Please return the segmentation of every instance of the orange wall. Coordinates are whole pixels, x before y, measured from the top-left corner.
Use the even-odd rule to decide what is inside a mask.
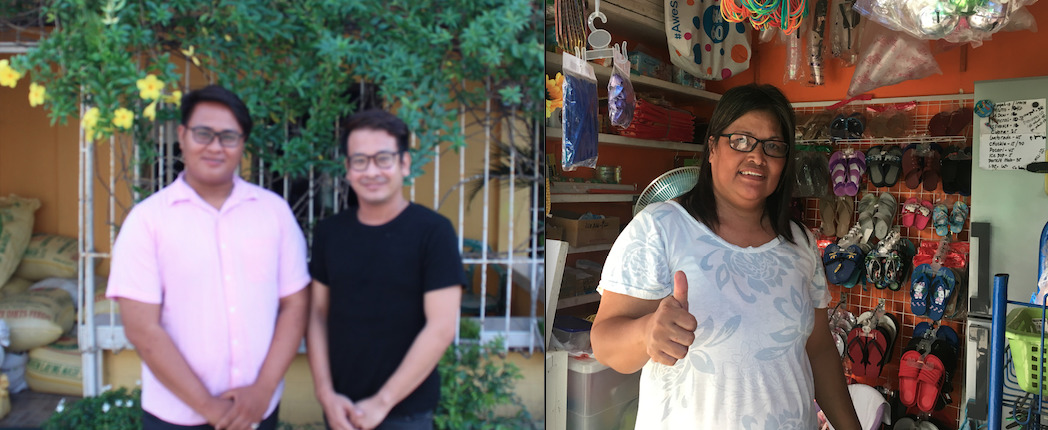
[[[1042,1],[1027,7],[1042,28],[1040,32],[1021,31],[1017,32],[999,32],[977,49],[966,45],[939,54],[935,57],[943,74],[904,82],[894,85],[875,89],[871,93],[878,98],[967,93],[974,93],[974,82],[980,81],[1048,75],[1048,56],[1044,55],[1048,34],[1048,2]],[[825,67],[826,86],[810,87],[797,83],[783,84],[783,73],[785,62],[785,47],[773,43],[765,44],[756,43],[750,69],[723,82],[707,81],[707,90],[722,94],[728,88],[753,82],[773,84],[781,88],[791,102],[822,101],[844,99],[855,68],[840,68],[831,57]],[[967,61],[963,60],[966,51]]]

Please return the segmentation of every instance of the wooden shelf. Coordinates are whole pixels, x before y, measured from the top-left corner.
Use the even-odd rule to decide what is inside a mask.
[[[715,103],[720,99],[721,95],[701,89],[685,86],[645,76],[631,74],[630,79],[636,89],[659,90],[663,93],[667,91],[673,94],[686,97],[692,100]],[[563,68],[562,54],[557,54],[546,51],[545,55],[547,70],[561,71]],[[593,66],[595,74],[599,81],[605,82],[604,87],[612,72],[612,68],[590,63]]]
[[[705,151],[705,145],[679,142],[649,140],[633,138],[610,134],[602,133],[598,135],[598,143],[605,144],[657,149],[680,151],[700,152]],[[546,139],[562,139],[562,129],[557,127],[546,127]]]
[[[595,293],[590,293],[579,296],[559,299],[557,304],[557,308],[560,309],[591,303],[599,302],[601,297],[599,293],[593,292]]]
[[[607,251],[611,249],[612,245],[611,242],[607,244],[602,244],[594,245],[579,247],[569,247],[568,254],[583,253],[588,252]]]
[[[590,203],[613,202],[632,202],[639,194],[550,194],[551,203]]]

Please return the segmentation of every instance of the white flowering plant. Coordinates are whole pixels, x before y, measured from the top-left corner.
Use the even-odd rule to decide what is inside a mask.
[[[98,396],[84,398],[68,404],[63,398],[57,406],[55,412],[42,426],[42,430],[62,430],[71,429],[94,430],[127,430],[140,429],[142,425],[142,409],[140,404],[141,390],[137,387],[131,390],[121,387],[115,390],[106,390]]]

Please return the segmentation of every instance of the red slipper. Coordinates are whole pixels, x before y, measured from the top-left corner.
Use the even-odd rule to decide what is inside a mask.
[[[883,363],[888,351],[888,338],[879,326],[870,331],[871,338],[868,338],[866,348],[867,356],[867,360],[865,373],[866,377],[879,377],[881,372]]]
[[[917,397],[916,402],[919,409],[925,412],[932,412],[941,393],[942,384],[945,379],[946,374],[943,363],[938,357],[933,354],[928,354],[918,376],[917,387]]]
[[[917,379],[920,373],[920,365],[918,362],[922,355],[916,350],[908,350],[901,357],[899,373],[899,397],[904,406],[915,406],[917,395]]]
[[[866,376],[866,344],[867,340],[862,333],[862,327],[854,327],[848,335],[846,350],[847,356],[853,365],[851,367],[853,376]]]

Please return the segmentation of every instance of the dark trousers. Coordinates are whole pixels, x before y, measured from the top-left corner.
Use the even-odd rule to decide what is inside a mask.
[[[375,430],[433,430],[434,419],[432,411],[427,411],[414,414],[391,416],[387,416],[385,419]],[[331,428],[325,417],[325,425],[326,429],[330,430]]]
[[[149,413],[143,410],[142,430],[214,430],[213,426],[207,424],[192,426],[184,426],[168,423]],[[279,404],[271,415],[263,420],[259,425],[258,430],[276,430],[277,426],[279,411]]]

